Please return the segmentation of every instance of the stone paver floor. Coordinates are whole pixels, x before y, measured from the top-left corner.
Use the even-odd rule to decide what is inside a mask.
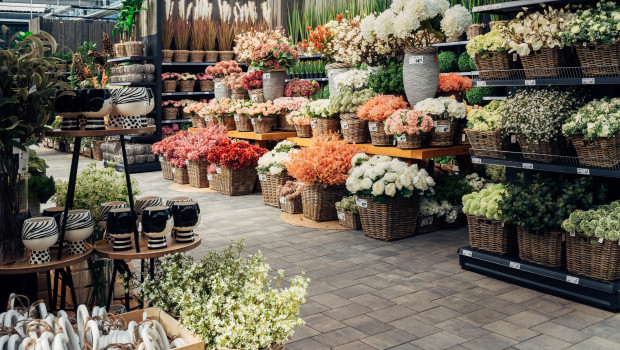
[[[383,242],[366,237],[359,231],[314,230],[285,224],[280,220],[280,210],[263,205],[261,194],[237,197],[229,197],[219,194],[192,194],[202,208],[202,223],[198,231],[204,243],[191,253],[199,258],[209,250],[225,248],[231,240],[245,239],[247,252],[261,250],[273,269],[285,269],[288,276],[304,271],[311,279],[307,301],[300,312],[307,324],[298,328],[286,348],[290,350],[312,350],[331,349],[346,350],[385,349],[401,350],[416,349],[470,349],[474,350],[517,349],[523,350],[554,349],[592,350],[599,349],[620,349],[620,315],[503,282],[460,269],[456,249],[467,244],[467,229],[445,230],[393,242]],[[182,195],[167,188],[172,183],[163,179],[160,172],[136,174],[142,195],[158,195],[164,198]],[[68,177],[70,160],[66,154],[41,149],[39,153],[49,162],[48,173],[58,178]],[[87,164],[88,160],[80,160],[80,168]]]

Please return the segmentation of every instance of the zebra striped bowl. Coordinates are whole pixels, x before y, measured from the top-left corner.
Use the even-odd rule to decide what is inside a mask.
[[[65,239],[68,243],[68,248],[67,255],[74,255],[81,254],[86,252],[86,244],[85,240],[94,232],[94,223],[90,211],[85,209],[76,209],[68,211],[67,224],[65,234]],[[64,219],[64,212],[61,218],[61,226]]]
[[[41,217],[26,219],[23,226],[22,233],[22,240],[25,247],[32,250],[29,260],[30,264],[41,264],[50,262],[51,258],[49,252],[49,248],[56,243],[59,234],[57,225],[54,217]]]

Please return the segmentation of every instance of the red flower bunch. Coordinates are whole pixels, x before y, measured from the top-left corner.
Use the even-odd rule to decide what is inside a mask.
[[[313,31],[310,26],[307,26],[306,29],[309,33],[308,35],[308,39],[312,45],[312,50],[327,56],[332,54],[330,42],[333,36],[333,35],[329,30],[326,25],[318,25]]]
[[[226,126],[220,125],[210,125],[209,127],[203,128],[199,128],[193,132],[189,133],[185,139],[181,140],[177,143],[177,153],[179,157],[185,160],[193,160],[206,159],[210,151],[217,146],[218,142],[228,139]]]
[[[210,74],[202,73],[197,73],[196,76],[199,81],[212,80],[214,79],[214,76]]]
[[[285,41],[279,41],[276,43],[268,43],[257,47],[250,55],[253,67],[257,67],[263,70],[267,69],[274,70],[284,70],[292,67],[297,63],[298,57],[297,51],[289,46]]]
[[[455,92],[464,92],[472,88],[472,79],[455,73],[443,73],[439,75],[439,79],[437,92],[444,92],[448,93]]]
[[[262,88],[262,71],[258,70],[248,73],[242,77],[241,81],[241,85],[247,90],[251,90],[258,89]]]
[[[351,161],[354,155],[363,152],[363,149],[356,145],[349,144],[339,141],[337,135],[330,137],[316,139],[313,144],[307,147],[303,148],[297,153],[290,154],[289,159],[284,164],[288,172],[298,180],[310,185],[316,183],[335,185],[344,184],[349,175],[349,171],[352,166]]]
[[[356,115],[361,119],[365,120],[380,121],[384,121],[396,111],[400,109],[406,109],[407,105],[401,96],[397,97],[392,95],[380,95],[371,99],[359,108]]]
[[[207,157],[207,161],[211,163],[215,163],[238,170],[247,167],[256,167],[258,164],[258,160],[263,154],[267,153],[267,150],[262,148],[251,145],[245,141],[233,142],[228,139],[226,139],[219,142],[216,147],[210,150]]]
[[[153,154],[162,156],[169,161],[176,167],[182,168],[186,166],[183,158],[180,152],[180,146],[188,136],[188,131],[180,131],[172,136],[166,138],[159,142],[153,144],[152,149]]]
[[[217,78],[221,78],[229,74],[236,73],[241,73],[242,69],[238,65],[236,61],[233,60],[229,61],[225,61],[219,62],[214,66],[210,66],[205,69],[205,73],[213,76]]]
[[[302,80],[295,78],[285,85],[285,96],[290,97],[294,96],[297,97],[305,96],[309,96],[313,95],[317,91],[318,91],[320,87],[318,82],[313,80]]]
[[[167,72],[162,74],[162,80],[180,80],[181,76],[179,73]]]

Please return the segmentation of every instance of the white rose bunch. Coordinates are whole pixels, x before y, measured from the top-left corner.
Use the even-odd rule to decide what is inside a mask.
[[[308,115],[312,118],[330,118],[329,109],[329,105],[330,99],[319,99],[306,104],[305,109]]]
[[[289,160],[289,155],[297,151],[294,147],[296,144],[289,141],[282,141],[277,144],[273,150],[266,153],[259,158],[257,167],[256,168],[259,174],[265,174],[278,175],[284,173],[286,170],[284,163]]]
[[[466,117],[467,109],[465,104],[449,97],[440,97],[436,98],[428,98],[419,102],[414,106],[414,110],[418,110],[432,116],[434,120],[449,119],[462,119]]]
[[[362,90],[368,87],[368,78],[371,73],[367,70],[353,69],[346,72],[338,74],[334,77],[334,81],[338,89],[349,88],[354,91]]]

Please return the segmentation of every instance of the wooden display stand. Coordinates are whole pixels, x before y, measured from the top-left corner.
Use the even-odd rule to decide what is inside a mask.
[[[262,148],[267,148],[267,141],[278,140],[284,140],[296,136],[296,132],[274,132],[263,134],[258,134],[254,132],[240,132],[235,130],[227,131],[229,137],[234,138],[248,140],[253,140],[255,145]],[[189,128],[188,131],[192,132],[198,129],[196,128]]]

